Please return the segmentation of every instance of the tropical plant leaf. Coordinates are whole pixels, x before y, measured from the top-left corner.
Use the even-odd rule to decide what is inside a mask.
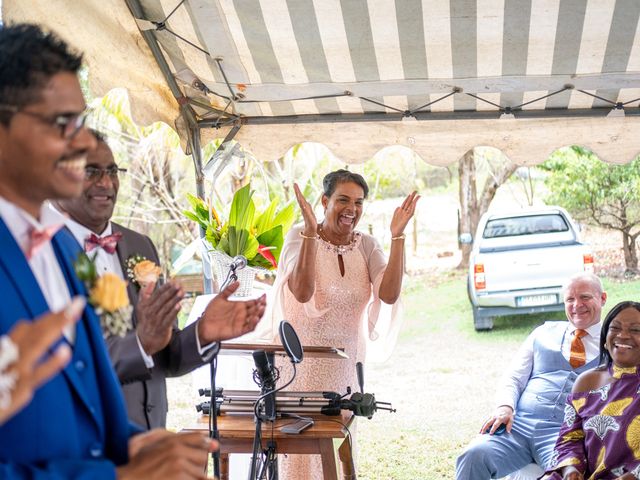
[[[225,234],[221,238],[217,248],[232,257],[239,255],[243,255],[249,262],[257,255],[259,244],[256,238],[246,229],[238,229],[233,226],[229,226]]]
[[[278,201],[277,199],[274,199],[263,213],[259,215],[254,223],[256,237],[260,235],[273,227],[273,221],[275,217]]]
[[[257,239],[260,245],[274,247],[270,251],[274,258],[277,264],[279,260],[280,253],[284,242],[284,238],[283,229],[282,225],[278,225],[258,236]]]
[[[234,227],[238,230],[248,230],[253,226],[253,222],[255,211],[255,206],[251,198],[253,193],[250,189],[250,183],[235,192],[230,210],[228,225]]]
[[[221,234],[215,229],[211,226],[206,227],[205,235],[205,239],[210,243],[213,248],[216,248],[221,238]]]

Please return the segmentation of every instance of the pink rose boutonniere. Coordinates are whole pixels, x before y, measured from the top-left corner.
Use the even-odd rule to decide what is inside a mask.
[[[148,284],[157,282],[162,273],[161,268],[153,262],[140,255],[136,254],[129,257],[126,262],[127,270],[127,277],[140,288],[142,288]]]

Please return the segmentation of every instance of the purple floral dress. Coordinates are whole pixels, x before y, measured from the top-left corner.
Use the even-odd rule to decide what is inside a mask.
[[[637,367],[623,368],[612,366],[610,372],[614,378],[612,382],[595,390],[569,395],[565,409],[565,416],[556,445],[551,467],[544,479],[561,479],[560,471],[563,467],[573,466],[583,474],[585,479],[595,480],[602,479],[615,479],[627,472],[631,472],[640,479],[640,376]]]

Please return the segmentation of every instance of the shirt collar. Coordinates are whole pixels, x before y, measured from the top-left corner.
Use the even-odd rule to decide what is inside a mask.
[[[588,335],[594,338],[599,338],[602,326],[601,322],[599,322],[585,329],[587,331]],[[569,323],[568,332],[572,337],[577,329],[571,322],[567,322]]]
[[[55,225],[65,224],[66,218],[47,201],[43,202],[40,209],[39,219],[37,219],[27,212],[13,203],[0,196],[0,215],[22,250],[26,252],[29,242],[29,233],[32,228],[39,230]]]
[[[84,245],[85,239],[95,232],[74,220],[69,217],[65,217],[65,224],[74,236],[80,245]],[[105,229],[99,236],[101,237],[109,235],[112,233],[112,226],[110,220]]]

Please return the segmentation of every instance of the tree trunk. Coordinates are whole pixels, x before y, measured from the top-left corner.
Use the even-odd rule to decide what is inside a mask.
[[[630,232],[622,229],[623,243],[623,249],[625,264],[625,272],[638,273],[638,260],[635,243],[636,243],[636,236],[629,233]]]
[[[475,153],[475,149],[471,149],[459,160],[459,181],[460,213],[458,233],[469,233],[475,235],[480,218],[488,209],[495,196],[497,190],[516,170],[518,166],[511,163],[506,163],[496,172],[491,172],[484,185],[480,198],[477,197]],[[462,256],[461,261],[457,268],[462,269],[468,268],[472,244],[460,245]]]
[[[474,150],[470,149],[459,161],[458,169],[459,175],[459,199],[460,203],[459,224],[458,233],[469,233],[473,236],[479,220],[476,181],[476,171]],[[471,244],[464,244],[460,246],[462,254],[462,258],[460,263],[457,268],[464,269],[468,267],[471,248]]]

